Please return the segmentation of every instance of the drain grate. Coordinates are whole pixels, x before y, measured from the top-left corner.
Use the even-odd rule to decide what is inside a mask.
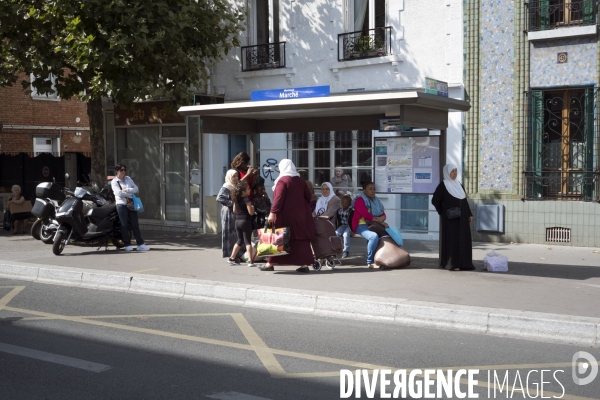
[[[571,228],[553,227],[551,228],[546,228],[546,242],[571,242]]]

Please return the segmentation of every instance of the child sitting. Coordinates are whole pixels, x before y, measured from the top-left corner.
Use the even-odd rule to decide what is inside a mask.
[[[260,229],[264,228],[266,220],[270,212],[271,206],[271,202],[263,184],[256,184],[254,191],[254,197],[253,199],[255,211],[254,224],[255,229]]]
[[[348,257],[349,253],[349,249],[351,234],[350,222],[351,222],[353,214],[353,210],[351,206],[352,199],[350,195],[344,195],[341,200],[341,208],[337,212],[337,227],[336,232],[338,237],[343,237],[343,253],[342,258]]]

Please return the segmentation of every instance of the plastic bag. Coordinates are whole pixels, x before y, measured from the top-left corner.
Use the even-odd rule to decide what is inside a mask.
[[[498,254],[494,251],[493,251],[485,256],[483,260],[483,268],[491,272],[508,272],[508,259],[506,256]]]
[[[144,207],[140,198],[134,194],[133,193],[132,198],[134,207],[134,211],[138,212],[142,212],[144,211]]]
[[[252,243],[252,256],[254,260],[257,252],[257,250],[256,243]],[[249,262],[248,252],[246,251],[242,256],[242,260],[246,262]]]

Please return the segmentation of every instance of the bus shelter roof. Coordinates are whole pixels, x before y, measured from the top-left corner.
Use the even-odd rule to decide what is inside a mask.
[[[179,108],[178,113],[185,116],[200,116],[202,120],[202,133],[242,134],[273,133],[296,131],[361,130],[378,130],[378,119],[385,117],[399,118],[399,125],[419,128],[438,129],[446,129],[448,125],[448,111],[467,111],[471,108],[469,102],[416,91],[403,91],[405,92],[371,93],[335,95],[327,97],[257,101],[232,102],[221,104],[187,106]]]

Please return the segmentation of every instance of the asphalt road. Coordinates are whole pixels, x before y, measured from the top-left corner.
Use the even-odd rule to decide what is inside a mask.
[[[412,369],[479,369],[478,384],[473,390],[483,398],[510,398],[507,388],[493,396],[493,389],[488,396],[487,379],[488,371],[515,389],[512,398],[532,398],[541,386],[541,370],[545,370],[544,397],[600,399],[600,376],[588,385],[578,386],[573,382],[571,364],[573,356],[577,351],[587,351],[600,361],[600,349],[445,331],[243,308],[234,306],[58,286],[0,279],[0,399],[220,399],[225,400],[340,399],[340,369],[407,369],[408,375]],[[517,373],[521,380],[526,396],[521,393]],[[361,388],[362,398],[367,398],[363,381]],[[466,392],[467,385],[461,384],[460,388]],[[378,388],[373,398],[380,398]],[[404,398],[420,398],[409,394]],[[528,373],[529,396],[526,390]]]

